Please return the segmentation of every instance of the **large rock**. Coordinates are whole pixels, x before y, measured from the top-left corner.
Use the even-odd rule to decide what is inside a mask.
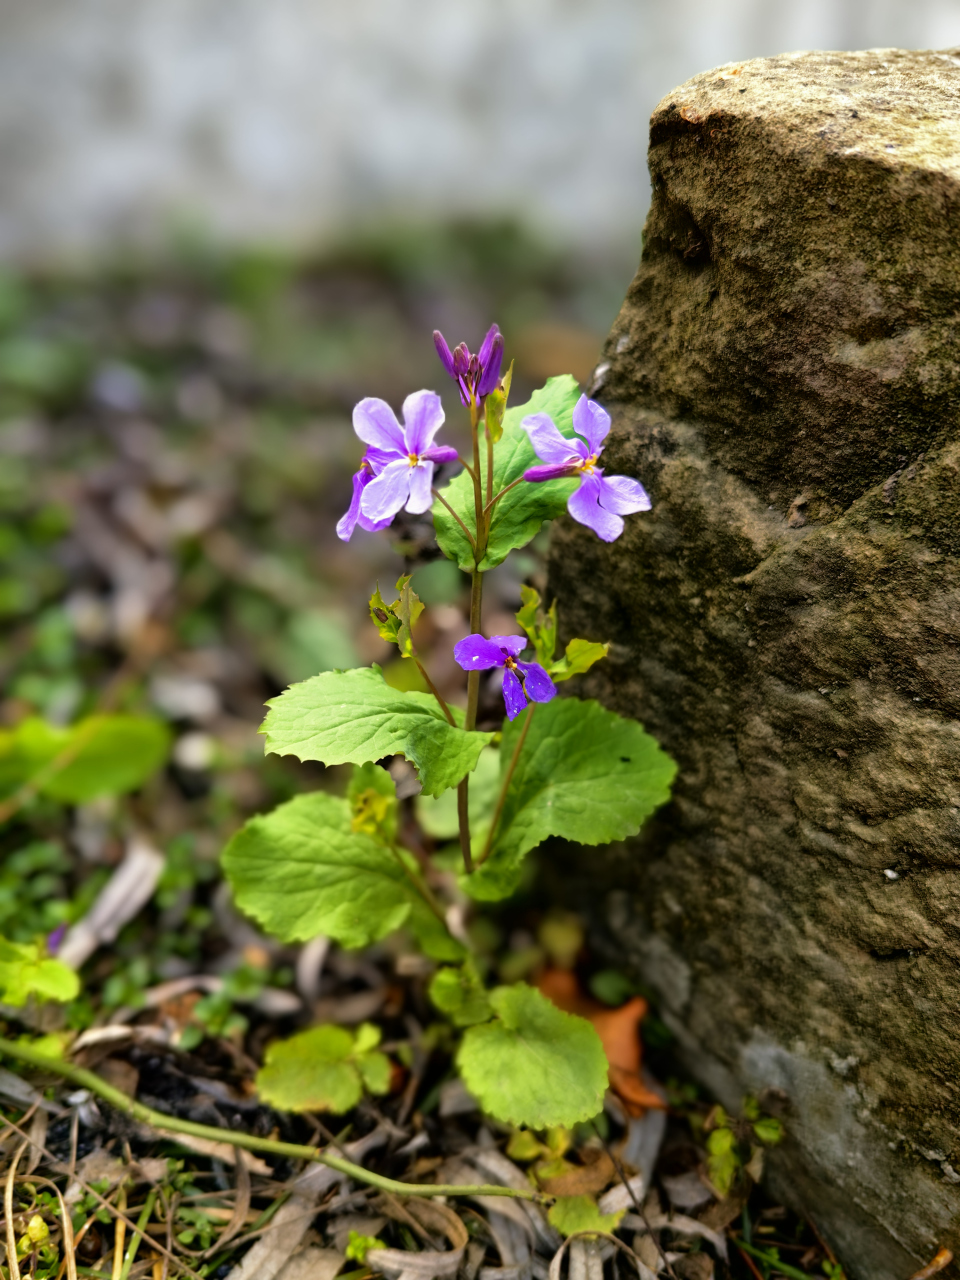
[[[652,115],[649,159],[654,191],[640,268],[611,334],[593,388],[615,417],[606,469],[643,478],[655,504],[610,547],[568,520],[554,538],[550,576],[567,632],[615,641],[613,660],[596,668],[583,690],[644,721],[681,764],[674,801],[640,843],[608,853],[606,919],[618,946],[657,991],[691,1068],[728,1104],[767,1088],[788,1094],[790,1140],[769,1163],[776,1190],[814,1215],[860,1280],[902,1280],[943,1243],[960,1250],[960,428],[960,54],[879,50],[847,54],[805,53],[732,65],[697,77],[667,96]]]

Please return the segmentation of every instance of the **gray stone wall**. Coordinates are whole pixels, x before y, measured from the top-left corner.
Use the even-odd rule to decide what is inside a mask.
[[[614,642],[613,659],[588,676],[586,691],[644,722],[680,762],[675,799],[638,844],[608,853],[606,918],[616,946],[657,991],[690,1066],[730,1106],[749,1091],[782,1094],[791,1140],[770,1163],[775,1187],[814,1216],[859,1280],[901,1280],[946,1243],[960,1256],[960,211],[960,53],[881,52],[787,56],[719,68],[674,89],[653,113],[649,159],[654,193],[641,265],[611,334],[593,388],[615,416],[607,469],[641,477],[653,494],[652,512],[628,519],[626,535],[609,547],[568,521],[554,537],[550,576],[566,631]]]

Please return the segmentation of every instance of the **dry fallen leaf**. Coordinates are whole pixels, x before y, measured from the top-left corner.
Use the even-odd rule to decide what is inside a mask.
[[[583,994],[573,972],[559,969],[548,969],[542,973],[538,981],[538,988],[560,1009],[587,1018],[593,1025],[601,1039],[608,1060],[610,1087],[619,1096],[630,1116],[641,1116],[648,1108],[665,1108],[664,1100],[645,1086],[640,1078],[641,1048],[639,1025],[649,1007],[643,997],[634,997],[618,1009],[612,1009]]]

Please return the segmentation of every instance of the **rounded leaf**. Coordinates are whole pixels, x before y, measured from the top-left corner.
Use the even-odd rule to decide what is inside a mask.
[[[587,1020],[558,1010],[544,995],[523,983],[495,989],[488,995],[497,1020],[468,1029],[458,1052],[457,1063],[467,1089],[478,1098],[485,1111],[499,1120],[538,1129],[588,1120],[601,1110],[608,1077],[607,1061],[598,1034]]]

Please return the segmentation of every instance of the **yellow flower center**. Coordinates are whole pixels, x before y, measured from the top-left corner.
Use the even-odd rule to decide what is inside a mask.
[[[408,453],[408,458],[409,466],[412,467],[416,466],[418,464],[419,458],[417,454],[413,453]]]
[[[593,455],[582,461],[579,465],[580,470],[588,473],[592,473],[596,464],[598,455]]]

